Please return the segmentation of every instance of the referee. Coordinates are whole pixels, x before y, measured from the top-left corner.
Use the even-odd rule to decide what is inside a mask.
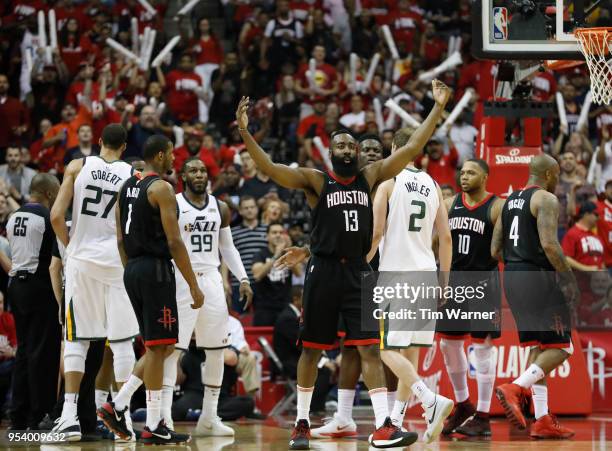
[[[56,401],[60,354],[61,330],[58,320],[58,305],[54,297],[49,271],[53,244],[55,236],[50,223],[50,208],[55,200],[60,186],[56,177],[49,174],[38,174],[33,178],[30,188],[30,202],[25,204],[10,217],[6,228],[10,246],[12,267],[9,273],[10,278],[8,290],[8,296],[15,320],[18,345],[14,372],[11,420],[11,428],[17,430],[36,429],[44,414],[50,411]]]

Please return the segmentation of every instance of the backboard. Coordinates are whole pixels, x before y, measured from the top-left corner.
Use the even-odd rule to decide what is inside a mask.
[[[474,0],[473,5],[473,35],[472,52],[477,58],[503,60],[584,60],[572,31],[579,27],[604,26],[612,26],[610,19],[610,0]]]

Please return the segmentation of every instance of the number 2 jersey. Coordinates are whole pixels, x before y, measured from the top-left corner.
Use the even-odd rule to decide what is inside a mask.
[[[379,271],[436,271],[436,266],[435,256],[432,249],[432,236],[435,220],[440,203],[436,182],[426,173],[415,168],[406,168],[396,176],[393,190],[388,200],[388,212],[383,242],[380,247],[380,258]]]
[[[70,232],[70,241],[66,251],[68,257],[79,261],[79,265],[93,277],[109,283],[122,283],[123,268],[118,251],[117,242],[115,214],[115,204],[117,200],[117,195],[124,182],[133,174],[134,170],[131,165],[120,160],[109,162],[98,156],[84,157],[83,166],[74,182],[74,190],[72,208],[72,226]]]
[[[348,183],[341,182],[325,173],[323,185],[318,202],[312,213],[311,251],[314,256],[352,259],[365,258],[370,249],[372,238],[373,215],[369,184],[361,172]]]
[[[527,263],[548,270],[554,270],[541,245],[537,225],[537,218],[531,213],[530,203],[534,193],[542,188],[536,186],[527,186],[523,190],[515,191],[508,197],[504,205],[501,216],[503,229],[503,255],[505,264],[516,264]]]
[[[449,226],[451,232],[453,248],[451,271],[487,271],[496,269],[498,265],[497,261],[491,255],[491,244],[494,226],[491,220],[491,210],[497,198],[494,194],[490,194],[477,205],[469,206],[465,199],[465,193],[456,196],[448,212]]]

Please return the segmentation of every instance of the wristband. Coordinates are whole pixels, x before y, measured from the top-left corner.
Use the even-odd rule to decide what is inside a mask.
[[[244,277],[246,278],[242,278],[240,281],[240,283],[246,282],[246,283],[250,284],[250,281],[248,277]]]
[[[247,128],[242,128],[238,127],[238,130],[241,131],[247,131]]]

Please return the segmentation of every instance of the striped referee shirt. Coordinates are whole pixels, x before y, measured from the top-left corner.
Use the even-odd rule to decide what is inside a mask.
[[[262,248],[268,246],[267,237],[267,226],[260,224],[253,228],[249,228],[242,224],[231,229],[234,244],[239,253],[251,283],[254,283],[252,272],[253,259],[256,253]],[[240,283],[232,274],[232,285],[236,286]]]
[[[49,210],[41,204],[35,203],[27,203],[15,212],[8,221],[6,228],[11,251],[12,268],[8,275],[12,277],[19,272],[27,271],[28,273],[45,275],[49,278],[49,268],[55,236],[50,223]]]

